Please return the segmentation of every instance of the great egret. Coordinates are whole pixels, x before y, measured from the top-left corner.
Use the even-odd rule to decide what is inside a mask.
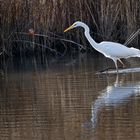
[[[86,32],[84,32],[87,39],[93,48],[104,55],[104,56],[113,60],[114,61],[117,72],[118,72],[117,59],[124,67],[123,61],[122,63],[121,58],[125,58],[126,59],[132,57],[140,57],[140,50],[132,47],[130,48],[127,47],[119,43],[114,42],[104,41],[100,43],[96,43],[90,35],[90,31],[88,26],[84,23],[79,21],[76,22],[71,25],[71,26],[64,30],[64,32],[66,32],[71,29],[78,27],[83,27],[85,31]]]

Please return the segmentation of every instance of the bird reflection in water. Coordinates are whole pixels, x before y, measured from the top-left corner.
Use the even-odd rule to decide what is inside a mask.
[[[108,84],[108,86],[103,90],[102,90],[100,94],[97,98],[92,105],[91,109],[92,113],[92,119],[91,117],[92,127],[95,129],[97,125],[98,115],[98,114],[104,107],[108,107],[110,109],[114,107],[119,107],[117,106],[124,104],[122,103],[126,103],[129,99],[129,98],[133,96],[137,96],[140,92],[140,82],[134,83],[123,83],[123,79],[122,78],[119,82],[119,78],[117,74],[115,82],[114,81],[113,85]]]

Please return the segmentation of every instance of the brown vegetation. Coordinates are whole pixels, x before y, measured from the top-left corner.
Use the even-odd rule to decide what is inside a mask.
[[[63,30],[69,25],[78,20],[83,21],[89,25],[92,31],[91,32],[97,42],[104,40],[110,40],[119,42],[124,43],[129,36],[140,28],[140,1],[138,0],[78,0],[74,1],[70,0],[10,0],[2,0],[0,3],[1,7],[0,22],[1,27],[0,32],[1,32],[0,36],[1,52],[5,52],[8,54],[12,54],[16,52],[22,51],[29,50],[44,52],[47,47],[50,51],[58,49],[57,45],[63,46],[60,50],[66,49],[65,42],[65,38],[78,42],[85,45],[86,44],[86,40],[82,33],[78,30],[68,33],[64,35]],[[134,45],[138,45],[138,41],[136,41]],[[46,36],[39,36],[39,34],[44,35]],[[34,35],[38,33],[38,36]]]

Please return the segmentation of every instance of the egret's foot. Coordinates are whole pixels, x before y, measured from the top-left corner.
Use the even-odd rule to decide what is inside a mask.
[[[119,60],[118,58],[118,60],[122,65],[122,67],[123,69],[127,67],[125,65],[120,58]]]
[[[123,69],[127,68],[127,66],[125,65],[123,65]]]
[[[128,67],[125,65],[123,65],[118,68],[120,69],[124,69]]]

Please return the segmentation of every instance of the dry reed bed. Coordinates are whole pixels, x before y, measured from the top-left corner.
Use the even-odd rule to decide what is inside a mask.
[[[0,2],[1,7],[0,20],[1,28],[0,43],[1,51],[6,52],[12,54],[18,50],[22,51],[27,49],[32,50],[36,49],[44,52],[46,48],[42,47],[43,46],[47,46],[47,48],[57,49],[56,45],[63,46],[62,49],[66,47],[65,44],[65,40],[58,40],[61,38],[66,38],[84,44],[86,47],[86,40],[81,31],[82,30],[78,30],[64,34],[63,31],[67,26],[78,20],[86,22],[90,26],[92,34],[97,42],[104,40],[110,40],[119,42],[124,43],[126,39],[130,36],[130,34],[136,31],[140,28],[140,0],[78,0],[74,1],[70,0],[29,0],[31,1],[25,0],[4,0]],[[47,35],[47,37],[43,36],[38,37],[26,34],[30,28],[33,28],[36,34]],[[135,41],[135,45],[138,45],[138,41]],[[36,47],[38,43],[41,47]]]

